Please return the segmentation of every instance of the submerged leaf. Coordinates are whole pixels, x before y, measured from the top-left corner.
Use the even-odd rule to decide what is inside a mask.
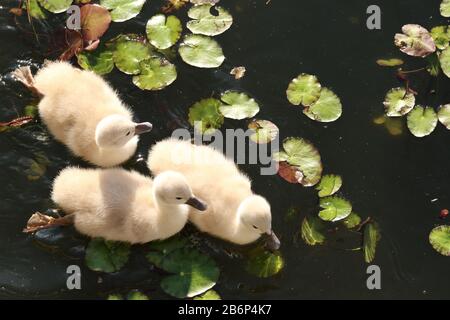
[[[227,118],[239,120],[247,118],[251,118],[256,115],[259,111],[259,106],[257,102],[252,98],[250,98],[247,94],[234,91],[227,91],[221,95],[221,100],[224,104],[219,107],[220,112]]]
[[[85,260],[87,265],[91,270],[104,272],[111,273],[119,271],[126,263],[128,259],[130,252],[130,244],[121,242],[106,241],[100,238],[93,238],[90,242],[87,248]]]
[[[43,9],[39,6],[38,1],[39,0],[30,0],[28,1],[24,1],[23,3],[26,8],[27,8],[28,14],[32,17],[36,19],[46,19],[47,17],[47,15]]]
[[[376,62],[377,64],[381,66],[392,67],[401,65],[404,63],[403,60],[395,58],[390,58],[392,59],[378,59]]]
[[[66,11],[71,5],[73,1],[74,0],[38,0],[39,4],[44,8],[49,11],[53,13],[61,13]]]
[[[338,175],[324,175],[321,180],[319,184],[316,188],[319,192],[318,194],[320,198],[321,197],[329,196],[334,194],[341,188],[342,184],[342,178]]]
[[[355,228],[361,224],[361,219],[359,215],[353,212],[349,215],[349,216],[342,221],[345,226],[349,229]]]
[[[407,119],[407,125],[410,131],[414,136],[419,137],[423,137],[428,135],[432,133],[437,125],[438,119],[437,115],[433,108],[429,107],[423,107],[418,105],[408,114]]]
[[[114,22],[121,22],[126,21],[135,17],[139,14],[142,8],[146,1],[147,0],[100,0],[100,5],[112,11],[111,12],[111,17]]]
[[[228,11],[221,7],[214,7],[215,10],[217,10],[217,15],[211,14],[211,10],[213,6],[209,4],[202,5],[197,5],[192,7],[188,12],[188,17],[195,20],[187,21],[187,27],[192,33],[196,34],[200,34],[209,36],[213,36],[218,35],[224,32],[229,29],[233,22],[233,18]]]
[[[313,246],[319,244],[323,244],[326,238],[324,233],[325,229],[325,225],[321,220],[316,217],[312,216],[306,216],[303,220],[301,228],[301,235],[306,244]]]
[[[208,98],[199,101],[192,106],[189,110],[189,121],[191,125],[198,129],[204,134],[211,134],[217,129],[221,127],[224,121],[224,117],[219,111],[220,106],[222,105],[220,101],[216,99],[212,98]],[[200,127],[197,125],[200,124]]]
[[[270,252],[260,247],[258,247],[250,252],[247,262],[246,268],[247,272],[251,274],[261,278],[265,278],[270,277],[280,272],[284,266],[284,261],[282,257],[280,252]]]
[[[216,291],[212,290],[208,290],[208,291],[201,295],[195,297],[194,300],[221,300],[221,298],[219,294]]]
[[[147,59],[151,58],[151,53],[150,48],[146,44],[136,40],[132,39],[127,36],[123,36],[118,39],[115,44],[115,50],[113,54],[113,59],[116,66],[119,70],[127,74],[131,74],[135,75],[140,73],[140,62]]]
[[[429,235],[429,239],[430,243],[435,250],[441,254],[445,256],[450,256],[450,226],[446,225],[442,225],[435,228],[431,231]]]
[[[164,88],[174,82],[177,77],[176,67],[164,58],[154,57],[153,58],[147,59],[140,62],[140,74],[133,77],[133,83],[140,88],[144,90],[160,90]]]
[[[400,48],[401,51],[411,56],[424,57],[436,51],[436,47],[433,39],[430,34],[426,29],[419,25],[415,24],[407,24],[402,27],[403,34],[395,34],[395,45]]]
[[[366,263],[370,263],[374,260],[376,251],[377,244],[380,239],[380,233],[378,224],[375,222],[369,222],[364,226],[363,245],[363,249],[365,260]]]
[[[440,12],[442,16],[446,17],[450,17],[450,0],[442,0],[441,4],[440,5]]]
[[[77,54],[77,59],[78,63],[83,69],[87,70],[91,70],[100,75],[108,74],[112,71],[114,67],[113,56],[113,52],[108,49],[104,47],[100,47],[93,51],[83,51]]]
[[[450,130],[450,104],[448,104],[440,107],[438,113],[438,118],[441,123],[448,129]]]
[[[180,44],[179,51],[180,55],[184,62],[190,65],[201,68],[214,68],[218,67],[222,64],[225,59],[222,49],[218,43],[213,39],[207,36],[197,35],[192,34],[186,36]]]
[[[172,15],[167,17],[162,14],[157,14],[148,20],[146,27],[146,33],[149,40],[152,45],[159,49],[166,49],[174,45],[179,39],[181,34],[182,28],[181,22],[177,17]]]
[[[413,94],[408,92],[408,94],[404,88],[393,88],[386,95],[384,103],[386,115],[390,117],[397,117],[402,116],[406,114],[411,111],[415,104],[415,98]]]
[[[316,102],[319,98],[321,93],[321,86],[316,76],[302,73],[296,78],[291,81],[286,91],[287,97],[290,103],[294,105],[298,105],[309,106]]]
[[[337,120],[342,114],[342,105],[339,98],[330,90],[326,88],[322,88],[319,99],[315,103],[308,107],[303,110],[303,113],[311,119],[321,122],[331,122]]]
[[[261,144],[268,143],[274,140],[279,134],[279,130],[277,126],[271,122],[267,120],[254,120],[249,123],[248,128],[253,130],[256,132],[249,137],[253,142]]]
[[[443,71],[447,77],[450,77],[450,46],[440,53],[442,54],[439,55],[439,59],[441,67]]]
[[[388,117],[385,115],[381,115],[383,116],[376,117],[373,121],[375,124],[382,125],[388,130],[389,134],[393,135],[394,136],[400,135],[403,133],[404,127],[404,122],[399,118],[394,118]]]
[[[347,218],[351,213],[352,209],[352,205],[346,200],[342,198],[334,196],[330,196],[320,199],[320,207],[324,209],[319,212],[319,218],[325,221],[331,221],[335,222]]]
[[[430,33],[438,49],[443,50],[447,48],[449,46],[450,36],[447,26],[438,26],[433,28],[432,28]]]

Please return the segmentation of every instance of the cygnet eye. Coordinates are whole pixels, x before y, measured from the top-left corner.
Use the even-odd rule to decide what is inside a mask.
[[[253,226],[254,229],[258,229],[258,227],[254,225]]]
[[[131,131],[128,131],[126,135],[127,136],[129,136],[131,133]]]
[[[181,197],[176,197],[177,200],[181,200],[183,198]]]

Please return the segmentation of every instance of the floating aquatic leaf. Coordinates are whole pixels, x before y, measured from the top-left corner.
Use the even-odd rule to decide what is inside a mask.
[[[441,123],[448,129],[450,130],[450,104],[448,104],[440,107],[438,113],[438,118]]]
[[[193,6],[188,12],[188,17],[195,20],[187,21],[187,27],[192,33],[196,34],[200,34],[209,36],[213,36],[218,35],[224,32],[230,28],[233,22],[233,19],[231,15],[228,11],[221,7],[213,7],[217,12],[217,16],[210,13],[213,6],[209,4],[204,4]]]
[[[110,294],[107,299],[108,300],[123,300],[123,296],[119,294]]]
[[[441,64],[439,60],[439,57],[437,53],[433,53],[435,54],[430,55],[427,57],[426,58],[428,64],[427,66],[427,70],[430,74],[431,75],[435,77],[439,76],[441,69]]]
[[[280,252],[270,252],[261,247],[257,247],[250,252],[247,262],[246,267],[247,272],[251,274],[261,278],[265,278],[270,277],[280,272],[284,266],[284,261],[282,257]]]
[[[374,260],[376,251],[377,244],[380,239],[380,234],[379,227],[377,223],[372,221],[372,222],[367,223],[364,227],[363,244],[363,249],[365,260],[366,263],[370,263]]]
[[[189,110],[189,121],[196,129],[200,129],[203,134],[211,134],[217,129],[221,127],[224,121],[224,117],[219,111],[220,106],[222,105],[220,101],[216,99],[212,98],[208,98],[199,101],[192,106]],[[195,124],[200,123],[200,127]]]
[[[246,69],[245,67],[241,66],[239,67],[234,67],[230,72],[231,75],[234,75],[235,79],[237,80],[241,78],[245,75]]]
[[[133,77],[133,83],[140,88],[144,90],[160,90],[164,88],[174,82],[177,77],[176,67],[164,58],[154,57],[149,59],[141,61],[140,64],[140,74]]]
[[[450,77],[450,46],[440,53],[442,54],[439,55],[439,59],[441,67],[443,71],[447,77]]]
[[[405,126],[403,121],[399,118],[392,118],[385,116],[387,115],[382,115],[382,116],[375,118],[373,121],[375,124],[382,125],[388,130],[389,134],[393,135],[394,136],[401,135],[403,132]]]
[[[149,300],[149,297],[143,293],[137,290],[132,290],[127,296],[127,300]]]
[[[450,37],[447,26],[438,26],[433,28],[432,28],[430,33],[438,49],[442,50],[446,49],[449,45]]]
[[[435,250],[441,254],[445,256],[450,256],[450,226],[446,225],[442,225],[435,228],[431,231],[429,235],[429,239],[430,243]]]
[[[279,161],[281,166],[283,162],[286,162],[296,170],[295,174],[298,182],[305,186],[312,186],[318,183],[320,180],[322,172],[322,166],[320,154],[312,144],[301,138],[291,137],[284,140],[283,145],[284,151],[279,152],[274,154],[274,160]]]
[[[411,56],[424,57],[436,51],[436,47],[433,39],[430,34],[426,29],[419,25],[415,24],[407,24],[402,27],[403,34],[395,34],[395,45],[400,48],[401,51]]]
[[[404,63],[403,60],[395,58],[390,58],[392,59],[378,59],[376,62],[377,64],[381,66],[392,67],[401,65]]]
[[[450,0],[442,0],[441,4],[440,5],[440,12],[442,16],[446,17],[450,17]]]
[[[100,271],[110,273],[117,272],[127,263],[130,252],[130,244],[121,242],[106,241],[100,238],[96,238],[91,240],[87,248],[85,260],[88,267],[95,271]]]
[[[196,5],[210,4],[213,5],[219,2],[221,0],[190,0],[190,2]]]
[[[186,36],[180,44],[179,51],[180,55],[184,62],[188,64],[196,67],[205,68],[213,68],[218,67],[222,64],[225,59],[222,49],[218,43],[213,39],[209,37],[201,35],[196,35],[192,34]]]
[[[342,114],[342,105],[339,98],[330,90],[326,88],[322,88],[319,99],[309,107],[305,107],[303,113],[311,119],[321,122],[331,122],[337,120]]]
[[[73,1],[74,0],[38,0],[39,4],[44,8],[49,11],[53,13],[61,13],[66,11],[71,5]]]
[[[342,178],[338,175],[324,175],[319,183],[316,188],[316,190],[320,191],[318,193],[319,197],[321,197],[330,196],[334,194],[341,188],[342,184]]]
[[[279,130],[277,126],[271,122],[267,120],[257,120],[255,119],[249,123],[248,128],[256,131],[249,137],[253,142],[262,144],[271,142],[278,136]]]
[[[353,212],[349,215],[349,216],[342,221],[345,226],[349,229],[351,229],[356,227],[360,225],[361,221],[361,219],[359,215]]]
[[[127,74],[131,74],[135,75],[141,73],[140,62],[150,58],[151,54],[150,48],[144,43],[137,41],[126,36],[118,39],[115,44],[115,50],[113,53],[113,59],[116,66],[119,70]]]
[[[324,209],[319,212],[319,217],[325,221],[331,221],[335,222],[347,218],[351,213],[352,209],[352,205],[346,200],[342,198],[334,196],[328,196],[330,197],[320,198],[320,207]]]
[[[259,106],[257,102],[252,98],[250,98],[247,94],[234,91],[227,91],[221,95],[221,100],[224,104],[219,107],[220,112],[227,118],[239,120],[247,118],[251,118],[256,115],[259,111]]]
[[[278,175],[287,181],[287,182],[295,184],[301,183],[302,179],[303,179],[303,175],[299,168],[295,166],[290,165],[288,162],[283,161],[278,163],[278,167],[277,171]]]
[[[410,131],[414,136],[419,137],[423,137],[428,135],[432,133],[437,125],[438,119],[437,115],[433,108],[429,107],[423,107],[418,105],[408,114],[407,119],[407,125]]]
[[[319,98],[321,94],[321,86],[316,76],[302,73],[298,77],[293,79],[290,83],[286,91],[287,97],[290,103],[294,105],[298,105],[309,106],[316,102]]]
[[[303,220],[301,228],[301,235],[306,244],[313,246],[319,244],[323,244],[326,239],[324,233],[325,229],[325,225],[321,220],[316,217],[312,216],[306,216]]]
[[[201,295],[195,297],[194,300],[221,300],[221,298],[219,294],[216,291],[212,290],[208,290],[208,291]]]
[[[415,104],[415,98],[413,94],[409,92],[407,94],[406,89],[402,88],[392,88],[387,94],[384,101],[385,111],[387,116],[392,117],[397,117],[402,116],[406,114],[411,111]]]
[[[159,49],[166,49],[174,45],[179,39],[181,34],[182,28],[181,22],[177,17],[172,15],[167,17],[162,14],[157,14],[148,20],[146,27],[146,33],[149,40],[152,45]]]
[[[104,47],[100,47],[93,51],[84,51],[77,54],[77,59],[78,63],[83,69],[87,70],[91,70],[100,75],[108,74],[112,71],[114,67],[113,56],[113,52],[108,49]]]
[[[47,17],[47,15],[38,4],[38,0],[30,0],[28,1],[24,1],[23,4],[24,7],[27,8],[28,14],[32,17],[36,19],[46,19]]]
[[[81,25],[83,37],[84,41],[94,41],[100,38],[108,29],[111,22],[111,16],[108,10],[101,6],[94,4],[87,4],[81,7]]]
[[[216,283],[219,277],[220,272],[215,262],[208,256],[201,253],[197,250],[189,248],[177,249],[166,255],[162,261],[159,267],[167,272],[175,274],[165,277],[161,282],[161,287],[169,295],[179,298],[193,297],[203,293],[213,287]]]
[[[111,17],[114,22],[121,22],[126,21],[135,17],[139,14],[142,8],[146,1],[147,0],[100,0],[100,5],[112,11],[111,12]]]
[[[40,152],[39,152],[35,154],[33,159],[28,159],[29,161],[29,168],[25,170],[25,174],[27,175],[27,179],[30,181],[35,181],[41,178],[45,173],[50,162],[49,160],[44,153]]]

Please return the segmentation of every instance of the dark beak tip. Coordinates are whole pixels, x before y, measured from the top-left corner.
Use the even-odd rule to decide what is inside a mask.
[[[153,126],[150,122],[142,122],[144,123],[140,123],[136,124],[135,128],[135,132],[137,135],[142,134],[148,132],[150,132],[152,130]]]
[[[207,206],[205,203],[194,197],[192,197],[186,201],[186,204],[200,211],[205,211],[207,210]]]

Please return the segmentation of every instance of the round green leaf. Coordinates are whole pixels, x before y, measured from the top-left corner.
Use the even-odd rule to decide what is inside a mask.
[[[221,298],[219,294],[216,291],[212,290],[208,290],[208,291],[201,295],[195,297],[194,300],[221,300]]]
[[[302,73],[298,77],[293,79],[290,83],[286,91],[287,97],[290,103],[294,105],[298,105],[309,106],[316,102],[319,98],[321,93],[321,86],[316,76]]]
[[[336,175],[324,175],[321,180],[319,184],[316,188],[319,192],[318,194],[320,198],[321,197],[329,196],[334,194],[341,188],[342,184],[342,179],[340,176]]]
[[[450,77],[450,46],[443,51],[441,53],[439,56],[439,60],[443,71],[447,77]]]
[[[414,56],[421,57],[425,57],[432,53],[436,51],[436,46],[428,30],[419,25],[415,24],[407,24],[402,27],[403,34],[395,34],[395,45],[400,48],[401,51],[409,55]]]
[[[149,59],[141,61],[140,64],[140,74],[133,77],[133,83],[140,88],[144,90],[160,90],[164,88],[174,82],[177,77],[176,67],[164,58],[154,57]]]
[[[120,294],[110,294],[109,296],[108,294],[107,300],[124,300],[122,295]]]
[[[284,261],[282,257],[280,252],[276,252],[272,253],[260,247],[258,247],[251,251],[248,258],[247,262],[246,267],[247,272],[258,277],[263,278],[267,278],[272,276],[280,272],[284,266]]]
[[[254,120],[249,123],[248,128],[255,131],[250,137],[251,140],[256,143],[263,144],[268,143],[274,140],[279,134],[279,130],[277,126],[271,122],[267,120]]]
[[[199,101],[192,106],[189,110],[189,121],[192,126],[204,134],[211,134],[217,129],[221,127],[224,121],[224,117],[219,111],[220,106],[222,105],[220,101],[216,99],[212,98],[208,98]]]
[[[173,251],[164,258],[161,264],[161,269],[174,274],[166,277],[161,282],[161,286],[164,291],[170,295],[179,298],[193,297],[203,293],[212,288],[218,280],[220,271],[215,262],[209,256],[205,255],[194,249],[183,248],[185,249],[178,249]]]
[[[77,59],[78,63],[82,68],[86,70],[90,70],[100,75],[108,74],[112,71],[114,67],[113,56],[113,52],[103,47],[102,47],[92,51],[83,51],[77,54]]]
[[[209,36],[214,36],[222,33],[229,29],[232,24],[233,19],[229,12],[221,7],[214,7],[217,11],[217,15],[211,14],[211,9],[213,6],[209,4],[192,6],[188,13],[189,18],[195,19],[187,22],[187,27],[192,33],[197,34],[201,34]]]
[[[331,122],[337,120],[342,114],[342,105],[339,98],[330,90],[326,88],[322,88],[319,99],[315,103],[308,107],[303,110],[303,113],[311,119],[321,122]]]
[[[316,217],[310,216],[306,216],[303,220],[301,227],[301,234],[302,238],[306,244],[313,246],[319,244],[323,244],[326,239],[324,233],[325,229],[325,225],[321,220]]]
[[[133,290],[135,291],[131,291],[127,296],[127,300],[149,300],[149,297],[143,293],[137,290]]]
[[[224,104],[219,107],[220,112],[227,118],[239,120],[246,118],[250,118],[256,115],[259,111],[259,105],[255,100],[244,93],[241,93],[233,91],[227,91],[221,95],[221,100]]]
[[[397,117],[402,116],[406,114],[411,111],[415,104],[415,96],[411,93],[406,93],[406,89],[402,88],[393,88],[386,95],[384,103],[386,115],[390,117]]]
[[[302,184],[304,186],[313,186],[319,182],[322,174],[322,166],[320,154],[312,144],[301,138],[291,137],[284,140],[283,145],[284,151],[279,152],[274,154],[274,159],[279,162],[287,162],[290,166],[295,167],[297,182]]]
[[[152,45],[159,49],[166,49],[174,45],[179,39],[181,34],[182,28],[181,22],[177,17],[172,15],[167,17],[162,14],[157,14],[148,20],[146,27],[146,31],[147,37]]]
[[[213,39],[207,36],[197,35],[191,34],[186,36],[180,44],[179,51],[180,55],[184,62],[188,64],[196,67],[205,68],[213,68],[218,67],[222,64],[225,59],[222,49],[218,43]]]
[[[450,256],[450,226],[446,225],[442,225],[435,228],[431,231],[429,235],[429,239],[430,243],[436,251],[445,256]]]
[[[127,74],[131,74],[135,75],[141,72],[140,62],[144,60],[149,59],[151,56],[150,48],[145,44],[139,41],[133,40],[125,36],[117,40],[115,44],[115,50],[113,53],[113,59],[116,66],[119,70]]]
[[[355,228],[356,226],[360,225],[361,221],[361,219],[359,215],[353,212],[352,212],[349,216],[342,221],[345,226],[349,229]]]
[[[327,197],[320,199],[320,207],[324,209],[319,212],[319,218],[325,221],[331,221],[335,222],[344,219],[350,215],[352,210],[352,205],[346,200],[342,198],[334,196],[330,196],[332,197]]]
[[[147,0],[100,0],[100,4],[107,9],[111,10],[111,17],[114,22],[121,22],[126,21],[135,17],[139,14],[142,8],[146,1]]]
[[[438,113],[438,118],[441,123],[448,129],[450,130],[450,104],[448,104],[440,107]]]
[[[448,27],[446,26],[439,26],[432,28],[430,33],[438,49],[442,50],[446,49],[449,45],[450,38],[450,34],[448,32]]]
[[[44,8],[49,11],[53,13],[61,13],[66,11],[71,5],[73,1],[74,0],[38,0],[39,4]]]
[[[437,115],[433,108],[429,107],[423,107],[418,105],[408,114],[407,119],[407,125],[410,131],[414,136],[419,137],[423,137],[428,135],[432,133],[437,125],[438,119]]]
[[[365,260],[366,263],[370,263],[374,260],[376,251],[377,244],[380,239],[380,233],[378,224],[375,222],[369,222],[364,226],[363,243],[363,249]]]
[[[30,0],[28,1],[24,1],[23,4],[23,8],[26,8],[30,16],[36,19],[43,19],[47,18],[47,16],[45,12],[39,5],[37,0]]]
[[[130,244],[121,242],[106,241],[100,238],[96,238],[91,240],[87,248],[86,253],[85,260],[87,265],[91,270],[104,272],[111,273],[119,271],[125,264],[128,260],[130,252]]]
[[[441,4],[440,5],[440,12],[442,16],[446,17],[450,17],[450,0],[442,0]]]

